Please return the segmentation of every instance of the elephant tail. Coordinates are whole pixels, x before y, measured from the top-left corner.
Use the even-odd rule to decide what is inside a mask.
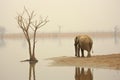
[[[93,44],[90,42],[89,44],[90,50],[93,54],[94,53],[93,48]]]
[[[91,49],[92,55],[94,53],[93,49],[93,45],[92,44]]]
[[[93,45],[92,48],[92,55],[94,53],[93,49]]]
[[[92,53],[94,53],[93,49],[92,48]]]

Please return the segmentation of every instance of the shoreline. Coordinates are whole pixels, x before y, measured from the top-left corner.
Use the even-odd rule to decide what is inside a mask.
[[[102,68],[109,69],[120,70],[120,53],[115,54],[103,55],[96,55],[89,58],[85,57],[86,58],[72,57],[67,56],[69,57],[63,56],[50,58],[46,59],[48,60],[52,60],[53,62],[48,66],[76,66],[83,67],[98,68]]]

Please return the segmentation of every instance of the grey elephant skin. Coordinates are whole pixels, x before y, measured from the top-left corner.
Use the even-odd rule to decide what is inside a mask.
[[[79,35],[75,37],[74,41],[75,51],[75,55],[76,57],[80,57],[80,49],[81,51],[81,57],[84,57],[84,51],[85,49],[88,53],[87,57],[91,57],[91,54],[90,53],[92,48],[93,42],[93,40],[91,39],[92,38],[87,35]]]

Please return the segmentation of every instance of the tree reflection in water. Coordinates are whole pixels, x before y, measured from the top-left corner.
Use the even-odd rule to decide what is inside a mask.
[[[29,64],[30,64],[29,69],[29,80],[32,80],[32,78],[33,76],[33,80],[35,80],[36,80],[35,75],[35,66],[37,62],[33,61],[30,61]]]
[[[93,75],[90,68],[89,67],[86,72],[84,69],[84,68],[79,69],[81,68],[79,67],[75,67],[75,80],[93,80]]]

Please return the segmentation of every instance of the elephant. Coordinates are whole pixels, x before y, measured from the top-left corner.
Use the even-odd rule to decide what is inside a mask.
[[[91,39],[92,38],[87,35],[79,35],[75,37],[74,41],[75,51],[75,55],[76,57],[80,57],[80,48],[81,50],[81,57],[84,57],[84,51],[85,49],[88,53],[87,57],[91,57],[90,51],[91,51],[93,43],[93,40]]]

